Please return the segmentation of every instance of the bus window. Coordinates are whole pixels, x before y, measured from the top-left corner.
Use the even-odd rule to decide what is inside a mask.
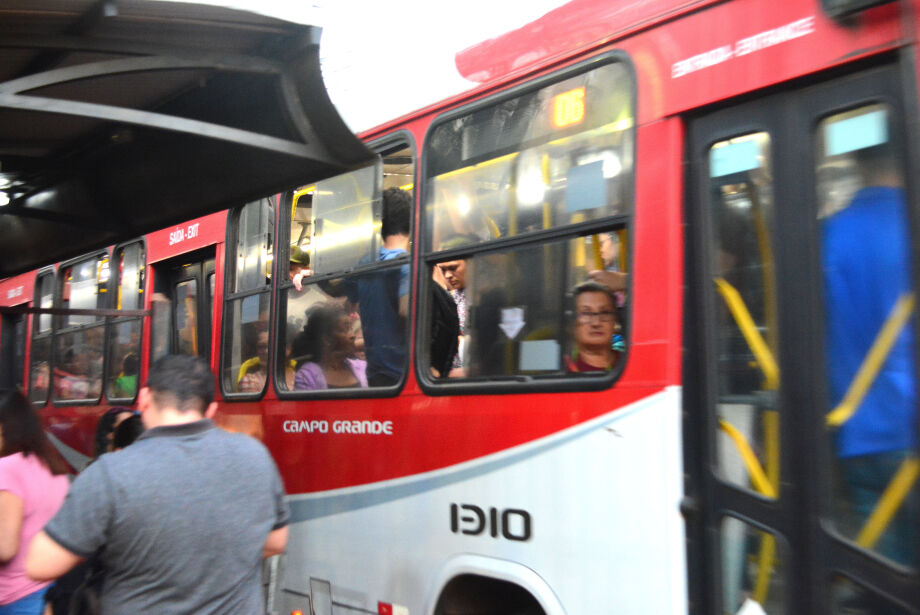
[[[209,298],[208,276],[213,274],[215,264],[214,249],[208,248],[197,252],[185,254],[169,262],[154,264],[153,293],[151,300],[151,342],[150,353],[152,362],[167,354],[197,355],[208,360],[210,356],[211,322],[211,313]]]
[[[277,381],[280,391],[303,391],[396,386],[403,378],[406,364],[409,269],[408,260],[414,168],[412,150],[403,144],[383,150],[379,163],[323,182],[294,193],[290,210],[288,255],[289,279],[280,281],[280,309],[279,354]]]
[[[714,305],[713,347],[718,356],[715,362],[717,431],[715,435],[718,469],[722,479],[770,498],[779,497],[779,418],[777,400],[780,383],[778,364],[776,286],[772,248],[774,221],[770,134],[756,131],[715,143],[709,148],[709,215],[712,221],[713,239],[709,244],[709,257],[713,280],[707,290]],[[765,453],[768,485],[751,483],[744,461],[742,441]]]
[[[199,355],[198,328],[198,295],[197,280],[191,279],[178,283],[175,290],[174,319],[177,335],[177,346],[176,350],[177,354],[194,355]]]
[[[51,350],[52,316],[43,314],[32,316],[32,339],[30,352],[29,383],[29,400],[36,405],[43,405],[47,402],[51,376]],[[33,305],[42,308],[53,308],[54,270],[38,274],[36,281]]]
[[[142,318],[138,317],[110,319],[108,324],[107,385],[106,393],[109,400],[133,400],[137,392],[141,352]],[[115,300],[116,309],[133,310],[143,309],[144,278],[145,274],[145,252],[142,242],[137,242],[117,249],[115,256],[117,283]]]
[[[98,400],[102,389],[105,325],[100,317],[91,315],[70,315],[59,317],[54,337],[53,401]],[[108,282],[110,273],[108,255],[100,255],[84,260],[62,269],[60,280],[60,307],[67,309],[101,309],[106,307]]]
[[[632,77],[626,65],[612,61],[579,74],[568,73],[549,85],[497,101],[436,124],[428,141],[423,233],[424,261],[432,277],[425,284],[440,284],[456,302],[460,330],[455,357],[447,374],[439,366],[441,350],[430,345],[438,328],[435,294],[423,294],[422,309],[429,311],[430,330],[420,332],[418,373],[437,385],[458,377],[476,381],[530,382],[542,378],[605,377],[620,369],[624,363],[628,230],[626,225],[632,206],[634,122]]]
[[[428,142],[428,188],[425,210],[427,250],[434,252],[456,235],[475,237],[480,242],[558,228],[631,211],[633,148],[632,78],[623,63],[613,63],[480,109],[437,125]]]
[[[245,393],[258,394],[264,391],[268,370],[269,329],[268,324],[271,297],[270,290],[275,213],[274,199],[265,198],[248,204],[230,213],[231,239],[228,250],[235,250],[236,257],[227,259],[227,283],[225,293],[222,362],[222,387],[225,394]]]
[[[901,155],[890,137],[891,111],[887,105],[875,104],[826,117],[818,127],[817,175],[819,179],[819,218],[825,325],[825,364],[828,396],[827,415],[835,464],[831,475],[839,478],[832,509],[838,532],[900,564],[917,566],[917,516],[920,509],[920,495],[915,482],[904,479],[912,464],[916,464],[917,436],[917,391],[914,334],[911,240]],[[869,522],[877,507],[891,509],[894,515],[884,524]]]
[[[520,375],[539,376],[608,373],[617,367],[623,355],[625,326],[624,294],[588,280],[588,271],[595,269],[593,242],[619,242],[620,232],[608,232],[510,250],[464,256],[436,263],[433,278],[446,289],[455,303],[459,324],[459,337],[453,362],[447,375],[452,378],[497,378]],[[445,377],[444,371],[436,368],[438,348],[430,347],[436,377]],[[621,266],[611,258],[604,265],[612,269]]]

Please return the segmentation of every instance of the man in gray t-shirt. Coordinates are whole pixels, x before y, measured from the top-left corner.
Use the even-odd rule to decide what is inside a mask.
[[[173,356],[160,359],[151,370],[146,387],[139,392],[138,404],[148,431],[127,449],[100,457],[77,478],[59,512],[33,540],[27,559],[27,573],[35,579],[54,579],[97,551],[105,571],[101,609],[105,615],[125,613],[252,615],[264,611],[260,586],[261,557],[281,553],[286,545],[288,514],[282,484],[275,464],[261,443],[246,436],[222,431],[209,419],[215,413],[213,378],[205,362],[195,357]]]

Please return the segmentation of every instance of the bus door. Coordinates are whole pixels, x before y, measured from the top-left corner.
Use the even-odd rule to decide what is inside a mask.
[[[210,360],[211,332],[215,277],[215,267],[214,250],[205,251],[184,256],[179,260],[154,266],[155,275],[152,308],[151,359],[155,360],[166,354],[177,354],[196,355]]]
[[[0,329],[0,388],[15,388],[22,389],[24,381],[25,353],[26,325],[26,316],[22,314],[3,314]]]
[[[896,67],[881,67],[795,90],[781,92],[691,118],[688,143],[687,278],[684,373],[686,496],[682,506],[687,528],[690,601],[693,613],[797,614],[802,613],[920,613],[918,570],[917,366],[913,298],[917,254],[910,239],[916,186],[908,185],[904,101]]]

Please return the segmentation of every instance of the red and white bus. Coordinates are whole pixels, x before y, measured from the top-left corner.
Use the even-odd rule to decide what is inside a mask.
[[[621,2],[573,0],[535,22],[456,53],[456,69],[473,84],[467,91],[360,134],[376,159],[331,178],[305,172],[297,187],[277,195],[244,195],[225,212],[197,218],[0,282],[1,304],[99,311],[99,317],[50,311],[4,322],[1,341],[9,378],[26,389],[63,456],[77,468],[92,454],[94,423],[108,407],[131,405],[152,359],[169,352],[199,354],[210,361],[219,383],[219,425],[256,436],[269,447],[282,473],[293,516],[287,553],[266,567],[267,610],[272,613],[486,614],[583,615],[606,613],[919,613],[916,372],[912,296],[917,241],[907,241],[911,256],[889,265],[906,272],[904,300],[866,324],[867,348],[841,402],[833,394],[839,357],[826,351],[837,311],[827,281],[828,225],[874,183],[866,153],[881,153],[886,186],[902,206],[895,227],[908,239],[917,228],[918,101],[918,3],[851,0],[672,0]],[[908,412],[899,433],[908,434],[870,501],[855,494],[841,433],[851,427],[903,341],[909,350],[900,369]],[[433,284],[444,262],[465,268],[463,329],[457,369],[447,378],[432,370]],[[392,187],[410,192],[413,204],[408,246],[382,257],[383,192]],[[618,359],[597,372],[578,371],[581,325],[613,322]],[[584,313],[574,304],[574,288],[604,270],[622,282],[608,311]],[[319,355],[346,349],[350,364],[384,360],[393,377],[388,385],[324,367]],[[868,260],[889,241],[868,223],[860,240],[844,247]],[[877,290],[848,297],[858,315],[897,284],[882,274]],[[374,319],[367,312],[408,292],[408,314]],[[378,300],[354,307],[355,287],[376,282]],[[325,328],[314,325],[323,309],[332,315]]]

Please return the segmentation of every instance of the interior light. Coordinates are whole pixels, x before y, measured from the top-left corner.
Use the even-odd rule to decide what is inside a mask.
[[[8,205],[10,201],[8,194],[5,192],[0,191],[0,207]]]
[[[465,194],[461,194],[457,200],[457,208],[460,214],[464,216],[468,215],[471,210],[471,203],[469,199]]]
[[[546,184],[542,164],[542,157],[534,150],[527,150],[520,155],[517,162],[518,167],[516,193],[518,203],[523,206],[535,206],[543,203],[546,191]]]
[[[379,229],[374,223],[368,222],[369,223],[353,224],[349,225],[333,230],[327,228],[323,230],[322,234],[314,236],[314,248],[317,252],[322,253],[340,247],[355,243],[367,237],[373,236]]]

